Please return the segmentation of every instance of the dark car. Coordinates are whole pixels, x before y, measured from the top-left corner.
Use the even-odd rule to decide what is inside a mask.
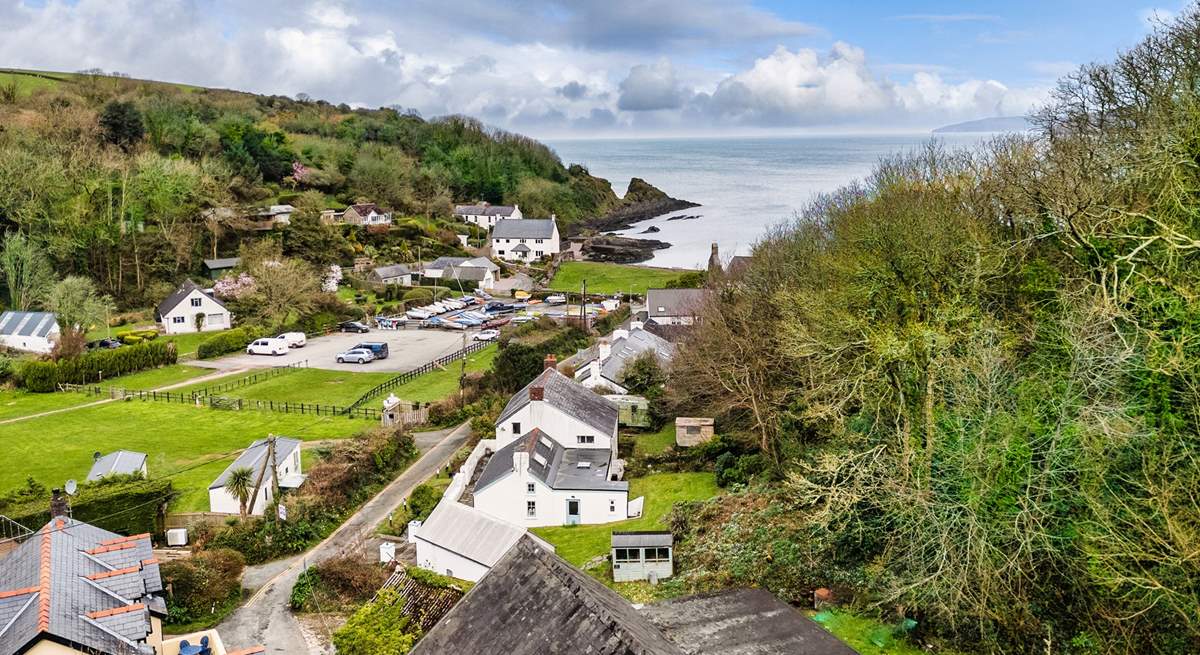
[[[88,348],[93,349],[113,349],[120,348],[122,345],[119,340],[111,338],[105,338],[87,344]]]
[[[363,349],[371,351],[375,359],[387,359],[389,352],[389,348],[387,343],[379,342],[363,342],[354,346],[353,349]]]
[[[339,324],[339,331],[346,332],[367,333],[371,329],[365,324],[358,321],[348,321]]]

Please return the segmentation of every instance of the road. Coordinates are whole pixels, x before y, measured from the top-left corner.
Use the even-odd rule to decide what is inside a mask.
[[[384,489],[368,502],[329,537],[302,555],[247,568],[243,580],[243,587],[254,591],[247,602],[217,626],[224,643],[241,645],[264,644],[270,653],[285,653],[292,655],[316,653],[304,638],[299,624],[288,608],[289,597],[294,583],[305,567],[337,555],[354,544],[361,537],[369,536],[380,522],[407,497],[413,488],[445,466],[453,455],[466,441],[470,433],[469,423],[465,423],[454,430],[415,434],[422,456]]]
[[[420,329],[414,328],[398,330],[372,330],[367,334],[349,333],[337,333],[309,339],[305,347],[292,349],[285,355],[275,356],[236,354],[212,360],[199,360],[188,363],[199,366],[221,369],[259,368],[281,366],[307,361],[308,367],[359,372],[401,372],[413,369],[437,358],[457,351],[462,347],[463,333],[436,329]],[[367,341],[388,343],[389,357],[364,364],[337,364],[336,356],[355,345]]]

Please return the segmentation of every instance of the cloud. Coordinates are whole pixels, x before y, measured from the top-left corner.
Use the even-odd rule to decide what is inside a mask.
[[[663,59],[652,65],[637,65],[631,68],[628,75],[619,85],[620,93],[618,101],[618,108],[625,111],[649,111],[681,108],[689,93],[680,83],[669,60]]]
[[[588,87],[580,82],[572,80],[566,84],[557,88],[558,94],[570,100],[579,100],[588,96]]]
[[[911,14],[895,16],[894,20],[934,23],[990,22],[995,22],[1002,19],[997,15],[970,13],[958,13],[954,14]]]

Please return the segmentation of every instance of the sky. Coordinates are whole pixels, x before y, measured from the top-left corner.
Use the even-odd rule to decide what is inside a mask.
[[[1145,35],[1154,21],[1168,19],[1185,6],[1177,1],[1156,5],[1119,0],[881,1],[790,2],[779,0],[411,0],[400,2],[353,0],[0,0],[0,67],[69,71],[97,68],[142,78],[320,99],[357,106],[413,108],[424,116],[466,113],[492,125],[542,138],[921,131],[962,120],[1027,113],[1046,100],[1058,77],[1086,63],[1107,60]]]

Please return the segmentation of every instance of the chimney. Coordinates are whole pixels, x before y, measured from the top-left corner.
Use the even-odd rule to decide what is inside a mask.
[[[50,506],[51,519],[69,515],[68,499],[65,493],[59,488],[52,489],[52,496]]]
[[[626,339],[629,335],[629,330],[622,328],[618,328],[613,331],[612,336],[612,340]]]
[[[544,361],[544,370],[556,369],[557,365],[557,357],[552,353],[547,355]]]
[[[630,324],[630,331],[640,330],[644,329],[644,322],[637,320],[633,320]]]
[[[612,345],[608,339],[600,339],[598,342],[598,359],[602,361],[608,359],[611,354]],[[617,335],[619,331],[614,331],[613,338],[622,338]]]
[[[529,399],[532,401],[540,401],[544,400],[544,387],[539,386],[535,386],[530,388],[529,393]]]
[[[94,462],[98,462],[103,456],[101,452],[99,451],[95,451],[93,455],[93,460]]]

